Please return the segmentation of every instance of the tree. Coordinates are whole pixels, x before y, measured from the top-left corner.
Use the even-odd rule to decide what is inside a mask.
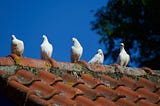
[[[115,62],[119,53],[119,43],[122,42],[125,44],[126,51],[130,53],[131,59],[131,65],[139,66],[140,67],[147,66],[153,69],[160,69],[160,7],[159,5],[160,1],[158,0],[109,0],[106,6],[101,7],[95,14],[95,20],[91,22],[92,26],[92,30],[94,30],[99,34],[101,38],[100,37],[99,43],[103,43],[104,44],[107,51],[106,51],[105,55],[105,59],[107,59],[110,57]]]

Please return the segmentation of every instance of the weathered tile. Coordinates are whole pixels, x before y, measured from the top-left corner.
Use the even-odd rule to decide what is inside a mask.
[[[47,84],[52,85],[58,82],[62,82],[63,81],[62,78],[47,71],[41,70],[38,71],[38,76],[41,80],[43,82]]]
[[[70,99],[66,96],[58,95],[54,95],[52,98],[47,101],[51,106],[75,106],[77,103],[73,100]]]
[[[83,84],[79,84],[76,86],[74,86],[83,92],[85,94],[83,95],[91,99],[92,100],[96,99],[97,97],[101,96],[100,93],[99,93],[96,91],[90,88]]]
[[[100,97],[98,98],[97,98],[95,102],[98,104],[102,106],[108,105],[109,106],[119,106],[117,105],[113,102],[109,100],[104,98],[105,97]]]
[[[100,85],[104,85],[102,81],[99,80],[88,74],[82,74],[82,79],[86,82],[84,83],[88,85],[92,88],[95,88]]]
[[[87,98],[82,96],[78,96],[75,98],[75,102],[76,101],[78,106],[98,106],[98,104]]]
[[[6,57],[0,57],[0,66],[10,66],[15,64],[12,58],[10,57],[4,58]]]
[[[155,93],[151,92],[148,90],[144,88],[140,88],[137,90],[135,91],[137,92],[141,95],[145,97],[147,101],[149,101],[153,103],[157,103],[160,99],[160,96]]]
[[[83,95],[83,92],[80,90],[72,87],[62,82],[58,82],[55,84],[51,86],[54,87],[56,90],[57,88],[57,92],[58,90],[62,96],[63,95],[64,97],[64,95],[69,98],[72,99],[77,95]]]
[[[137,106],[135,103],[128,100],[124,98],[120,98],[120,99],[116,101],[116,104],[120,106]]]

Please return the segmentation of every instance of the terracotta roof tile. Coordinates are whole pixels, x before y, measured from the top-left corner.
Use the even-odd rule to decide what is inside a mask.
[[[118,84],[123,85],[124,85],[129,88],[134,89],[132,90],[136,89],[136,86],[137,82],[134,80],[125,76],[123,76],[118,82]]]
[[[108,76],[103,75],[102,74],[101,79],[104,83],[105,85],[110,87],[113,88],[117,87],[118,82],[119,81]]]
[[[41,80],[39,79],[32,73],[28,71],[24,70],[18,70],[16,74],[8,78],[9,82],[10,80],[14,80],[22,84],[27,85],[31,84],[32,82],[36,80]]]
[[[63,72],[62,75],[63,81],[69,85],[74,86],[76,86],[78,84],[84,84],[84,81],[82,79],[78,78],[75,77],[69,74]]]
[[[152,92],[156,90],[156,85],[152,82],[144,78],[140,78],[138,82],[137,83],[138,86],[141,86],[151,91]]]
[[[113,102],[109,100],[104,98],[105,97],[98,97],[95,102],[98,104],[100,104],[102,106],[107,106],[105,105],[112,106],[119,106],[117,105]]]
[[[11,60],[15,62],[15,64],[23,66],[33,67],[44,68],[50,68],[51,66],[51,64],[47,61],[41,60],[30,58],[18,57],[17,55],[13,54],[9,55],[9,57],[10,57],[14,60]]]
[[[93,64],[95,65],[90,65],[90,69],[95,71],[98,72],[107,72],[114,73],[115,71],[111,68],[113,67],[107,66],[103,65],[105,66],[98,64]]]
[[[53,88],[53,87],[46,84],[40,81],[35,81],[37,82],[33,82],[33,84],[29,86],[29,92],[27,92],[29,96],[30,95],[33,94],[39,97],[44,99],[48,99],[52,97],[54,95],[59,93],[58,90]]]
[[[116,101],[118,99],[122,97],[124,97],[124,95],[120,95],[115,91],[114,90],[103,85],[99,85],[101,86],[98,86],[95,90],[101,94],[101,95],[110,100]]]
[[[71,63],[65,62],[58,62],[56,63],[56,67],[58,67],[60,69],[62,69],[70,71],[75,71],[73,70],[77,71],[81,69],[82,67],[78,64]]]
[[[33,67],[44,68],[50,68],[51,66],[52,65],[48,62],[43,60],[38,60],[30,58],[20,58],[20,63],[19,64],[23,66]]]
[[[38,72],[38,76],[41,80],[41,81],[50,85],[53,85],[55,83],[64,81],[62,79],[62,78],[57,76],[53,74],[43,70],[39,70]]]
[[[122,67],[119,65],[114,65],[115,67],[116,72],[123,73],[123,74],[127,73],[128,75],[135,76],[142,75],[146,72],[144,70],[140,68],[126,67]]]
[[[82,78],[87,84],[88,85],[92,88],[95,88],[100,85],[104,85],[103,82],[93,77],[92,75],[88,74],[82,74]]]
[[[2,80],[9,77],[8,72],[3,70],[0,70],[0,74],[1,78],[0,76],[1,80]],[[3,81],[0,82],[1,84]]]
[[[69,99],[67,96],[63,96],[60,94],[61,95],[56,95],[51,98],[51,99],[47,101],[51,106],[76,106],[77,103],[73,100]]]
[[[24,105],[26,103],[25,99],[26,101],[27,94],[26,94],[29,90],[29,88],[13,80],[14,81],[9,81],[7,87],[3,90],[2,94],[3,93],[8,97],[12,99],[16,104],[20,105]]]
[[[83,96],[77,96],[75,99],[76,103],[77,101],[77,106],[97,106],[99,105],[95,102],[94,102],[88,98],[87,98]]]
[[[138,106],[157,106],[157,105],[152,103],[145,100],[141,100],[136,103]]]
[[[42,99],[39,97],[35,95],[29,95],[29,96],[25,102],[25,105],[24,103],[22,104],[19,105],[32,106],[49,106],[49,104],[46,100]]]
[[[133,91],[128,88],[123,86],[119,86],[115,91],[121,95],[125,95],[127,97],[125,98],[134,102],[136,102],[141,99],[143,98],[145,97],[143,97],[137,93]]]
[[[8,57],[4,57],[0,58],[0,92],[4,94],[7,97],[13,100],[17,105],[34,106],[40,105],[43,106],[57,105],[70,106],[102,106],[106,105],[115,106],[119,105],[120,106],[144,106],[148,105],[149,106],[160,105],[160,85],[158,81],[160,77],[158,74],[152,74],[155,72],[149,72],[143,69],[131,68],[130,67],[124,68],[117,65],[89,65],[86,61],[81,61],[78,63],[58,62],[51,58],[48,60],[40,60],[31,58],[27,58],[19,57],[13,54]]]
[[[75,98],[77,95],[83,95],[83,92],[80,90],[72,87],[62,82],[58,82],[51,87],[54,87],[56,89],[60,92],[61,92],[61,95],[65,95],[67,97],[71,99]]]
[[[25,86],[20,83],[13,80],[14,81],[9,81],[8,84],[8,86],[14,88],[12,89],[17,89],[15,88],[21,89],[19,90],[25,93],[27,93],[29,90],[29,88]]]
[[[79,85],[75,86],[76,88],[81,90],[82,92],[83,90],[84,96],[85,96],[91,99],[91,100],[95,100],[97,97],[101,96],[99,93],[94,90],[83,84],[77,84]]]
[[[8,58],[2,57],[0,59],[0,66],[9,66],[14,65],[14,61],[11,59],[13,58],[7,57]]]
[[[128,100],[124,98],[120,98],[120,99],[116,101],[116,104],[120,106],[137,106],[134,102],[128,101]]]
[[[145,72],[155,75],[156,74],[153,70],[148,67],[144,67],[141,69],[145,70]]]
[[[137,92],[145,97],[146,99],[147,100],[153,103],[155,103],[159,102],[160,98],[160,96],[155,93],[151,92],[148,90],[143,88],[139,88],[136,92]]]

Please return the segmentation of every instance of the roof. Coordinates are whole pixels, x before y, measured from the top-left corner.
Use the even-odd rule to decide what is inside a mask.
[[[39,105],[42,106],[83,106],[105,106],[106,104],[110,106],[148,106],[156,106],[160,105],[160,75],[154,71],[149,68],[145,67],[141,68],[125,67],[121,67],[117,64],[109,65],[99,65],[97,64],[93,65],[89,65],[86,61],[81,61],[78,63],[62,62],[58,62],[51,58],[48,61],[31,58],[27,58],[19,57],[13,54],[6,57],[0,57],[0,92],[13,101],[16,105],[35,106]]]

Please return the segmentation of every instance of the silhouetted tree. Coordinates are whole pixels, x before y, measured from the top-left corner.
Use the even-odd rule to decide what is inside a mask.
[[[100,38],[99,42],[104,44],[106,48],[105,59],[111,57],[115,63],[119,52],[119,43],[122,42],[127,46],[125,46],[127,53],[128,51],[131,57],[131,63],[133,63],[137,66],[147,66],[153,69],[160,69],[160,8],[159,3],[160,5],[160,0],[109,0],[106,6],[104,6],[98,10],[95,14],[96,19],[90,23],[92,23],[92,30],[94,30],[99,34],[101,38]]]

